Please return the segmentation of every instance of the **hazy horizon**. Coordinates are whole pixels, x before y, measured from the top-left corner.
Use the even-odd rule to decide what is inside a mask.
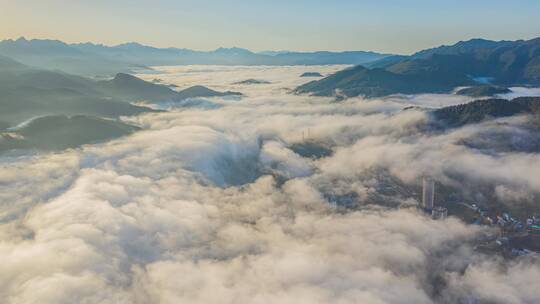
[[[174,47],[205,51],[225,47],[239,47],[258,52],[282,50],[299,51],[335,51],[356,50],[398,54],[409,54],[422,49],[474,38],[481,38],[493,40],[526,40],[538,36],[540,28],[534,16],[540,7],[538,2],[522,0],[511,3],[504,1],[490,1],[487,7],[484,1],[474,2],[433,3],[417,0],[409,2],[406,7],[395,1],[389,1],[382,4],[372,1],[342,1],[338,3],[326,3],[322,1],[275,1],[271,3],[232,1],[225,3],[217,1],[116,1],[112,3],[105,1],[63,1],[59,0],[14,2],[1,0],[3,8],[0,14],[0,39],[16,39],[20,37],[59,40],[71,43],[90,42],[111,45],[133,42],[159,47]],[[475,22],[482,17],[482,23]]]
[[[270,49],[256,50],[241,46],[236,45],[226,46],[220,46],[210,49],[197,49],[179,46],[159,46],[143,43],[139,41],[126,41],[118,43],[105,43],[98,41],[68,41],[46,37],[28,37],[24,36],[4,38],[0,38],[0,41],[5,41],[9,40],[16,41],[20,39],[24,39],[28,41],[37,40],[42,40],[59,41],[69,45],[76,44],[84,44],[88,43],[96,45],[101,45],[109,47],[114,47],[133,43],[145,46],[164,49],[170,48],[179,49],[183,49],[201,52],[209,52],[221,49],[232,49],[234,48],[245,49],[255,53],[276,52],[304,52],[308,53],[313,52],[346,52],[350,51],[354,52],[356,51],[371,52],[383,54],[400,55],[411,55],[422,50],[434,48],[445,45],[453,45],[459,42],[475,39],[481,39],[495,41],[526,41],[531,39],[540,38],[540,33],[539,36],[525,38],[507,39],[489,39],[482,37],[472,37],[441,44],[429,46],[425,48],[416,50],[409,53],[396,53],[381,51],[377,51],[370,49],[344,49],[340,50],[324,49],[307,50],[287,49]]]

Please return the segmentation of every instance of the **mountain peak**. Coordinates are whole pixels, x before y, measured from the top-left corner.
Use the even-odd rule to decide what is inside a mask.
[[[228,48],[221,47],[212,52],[216,53],[229,54],[229,55],[234,54],[252,54],[252,52],[250,50],[242,48],[236,47],[234,47]]]
[[[462,42],[469,43],[491,43],[495,42],[495,41],[482,38],[473,38],[471,39],[458,42],[458,44]]]
[[[125,81],[140,80],[140,79],[132,75],[125,73],[117,73],[114,78],[113,81]]]
[[[507,41],[503,40],[499,41],[490,40],[478,38],[474,38],[472,39],[458,42],[452,45],[442,45],[437,47],[424,50],[418,52],[412,55],[413,58],[423,57],[427,57],[435,54],[444,55],[454,55],[472,51],[480,49],[491,48],[512,44],[517,42]]]
[[[122,48],[122,47],[126,48],[143,47],[148,47],[137,42],[126,42],[128,43],[123,43],[115,46],[118,47]]]
[[[507,42],[505,41],[498,41],[490,40],[479,38],[475,38],[463,41],[460,41],[452,46],[456,47],[460,46],[475,47],[487,47],[501,43]]]

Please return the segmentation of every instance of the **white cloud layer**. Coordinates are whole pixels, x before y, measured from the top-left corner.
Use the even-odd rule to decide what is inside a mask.
[[[403,208],[389,208],[368,204],[369,198],[380,189],[379,169],[409,185],[417,185],[421,176],[428,172],[449,185],[465,184],[456,174],[472,182],[497,184],[495,195],[514,204],[533,199],[540,188],[540,155],[521,153],[486,154],[460,144],[461,140],[493,126],[487,123],[433,136],[419,133],[417,126],[429,118],[420,110],[400,111],[408,105],[437,106],[438,101],[451,104],[467,100],[450,96],[393,97],[386,100],[351,99],[337,105],[328,99],[288,95],[287,90],[306,80],[297,76],[308,70],[331,74],[340,67],[170,67],[160,78],[183,87],[194,84],[248,92],[242,100],[214,99],[223,107],[212,109],[191,108],[131,118],[146,130],[109,143],[56,153],[14,159],[0,163],[0,297],[7,303],[385,303],[453,303],[470,297],[497,303],[532,303],[540,297],[540,289],[533,287],[540,279],[539,261],[524,259],[509,263],[474,252],[471,242],[491,231],[453,219],[436,222],[408,207],[418,196],[396,196]],[[318,160],[299,157],[288,146],[302,141],[309,128],[310,139],[333,149],[334,155]],[[348,210],[337,208],[329,202],[328,193],[338,195],[356,193],[358,207]],[[269,80],[271,85],[234,86],[230,83],[251,78]],[[437,279],[444,279],[446,286],[436,285]]]

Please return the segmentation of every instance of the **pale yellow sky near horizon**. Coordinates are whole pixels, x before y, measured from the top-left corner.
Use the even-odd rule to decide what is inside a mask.
[[[499,0],[470,2],[460,0],[451,2],[417,0],[409,1],[405,7],[402,1],[390,0],[382,2],[345,0],[337,2],[319,0],[271,1],[254,0],[249,2],[237,0],[222,1],[196,0],[120,0],[116,1],[96,0],[26,0],[22,1],[0,0],[0,39],[15,39],[22,36],[29,38],[56,39],[72,43],[81,42],[91,42],[111,45],[133,41],[160,47],[175,47],[202,50],[236,46],[258,51],[265,50],[295,50],[302,51],[325,50],[369,50],[392,53],[411,53],[421,49],[478,37],[497,40],[530,39],[540,35],[540,22],[534,13],[540,11],[540,1],[519,0],[511,4]]]

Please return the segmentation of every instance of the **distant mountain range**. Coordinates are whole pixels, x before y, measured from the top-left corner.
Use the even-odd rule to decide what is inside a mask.
[[[118,72],[127,71],[132,71],[136,69],[143,69],[147,67],[124,61],[111,59],[95,53],[85,51],[56,40],[27,40],[22,38],[17,40],[5,40],[0,42],[0,55],[3,55],[37,68],[52,70],[60,70],[69,73],[88,76],[107,75],[113,75]]]
[[[493,84],[501,86],[540,85],[540,38],[526,41],[493,41],[478,39],[463,41],[453,45],[424,50],[410,56],[389,56],[382,59],[336,73],[320,80],[305,84],[296,89],[296,93],[308,93],[321,96],[335,96],[339,98],[356,96],[377,97],[399,93],[407,94],[420,93],[439,93],[448,92],[459,86],[473,86],[490,79]]]
[[[257,53],[241,48],[220,48],[213,51],[198,51],[176,48],[157,48],[136,43],[128,43],[115,46],[108,46],[90,43],[70,44],[55,40],[28,40],[21,38],[16,40],[8,40],[0,41],[0,54],[39,68],[59,70],[69,73],[88,76],[98,76],[113,75],[119,72],[131,72],[135,70],[146,69],[150,66],[169,65],[187,65],[191,64],[210,65],[291,65],[362,64],[384,58],[390,55],[363,51],[329,52],[324,51],[318,52],[265,52]]]
[[[381,59],[390,55],[372,52],[360,51],[331,52],[327,51],[309,52],[300,52],[284,51],[272,53],[266,52],[256,53],[246,49],[234,47],[232,48],[221,48],[211,51],[196,51],[188,49],[168,48],[156,48],[135,43],[130,43],[113,46],[106,46],[87,43],[85,44],[68,45],[81,51],[100,55],[108,59],[134,63],[140,65],[187,65],[191,64],[212,65],[313,65],[336,64],[361,64]],[[0,42],[0,54],[2,53]]]

